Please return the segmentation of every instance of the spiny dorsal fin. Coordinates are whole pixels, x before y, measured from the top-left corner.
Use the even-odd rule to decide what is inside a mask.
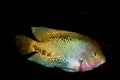
[[[59,30],[50,28],[42,27],[32,27],[31,30],[32,28],[32,32],[36,39],[40,41],[44,40],[42,41],[50,39],[48,38],[52,36],[66,35],[73,35],[77,37],[80,37],[80,35],[74,32],[72,32],[64,30]]]

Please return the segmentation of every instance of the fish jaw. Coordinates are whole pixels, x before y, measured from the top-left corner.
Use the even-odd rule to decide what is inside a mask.
[[[85,72],[93,69],[92,68],[87,62],[88,61],[80,61],[80,65],[81,64],[79,68],[80,73],[81,72]]]
[[[101,65],[105,63],[105,59],[100,62],[102,63],[97,64],[99,63],[93,63],[95,64],[91,65],[85,60],[84,61],[80,61],[80,65],[81,63],[79,70],[80,72],[84,72],[89,71],[95,68],[96,68]]]
[[[93,69],[92,66],[89,66],[91,65],[87,63],[89,62],[82,60],[70,60],[70,61],[64,70],[68,72],[85,72]]]

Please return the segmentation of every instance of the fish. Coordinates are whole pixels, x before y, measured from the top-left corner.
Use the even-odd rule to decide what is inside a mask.
[[[26,59],[33,62],[34,62],[43,66],[44,67],[52,68],[56,67],[61,69],[62,70],[66,72],[84,72],[92,70],[96,68],[105,63],[106,59],[101,48],[100,44],[94,39],[85,35],[75,32],[64,30],[51,28],[43,27],[31,27],[31,32],[35,38],[36,39],[33,39],[24,35],[20,34],[16,35],[15,39],[16,43],[16,46],[20,55],[23,56],[33,54]]]

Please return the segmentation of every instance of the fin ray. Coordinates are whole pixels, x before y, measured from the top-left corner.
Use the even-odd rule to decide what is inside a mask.
[[[35,51],[33,45],[35,42],[35,41],[23,35],[17,35],[15,39],[16,41],[16,45],[18,49],[20,54],[23,55],[31,53]]]

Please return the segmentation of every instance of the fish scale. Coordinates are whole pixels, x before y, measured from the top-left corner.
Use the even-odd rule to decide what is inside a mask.
[[[70,41],[66,39],[67,43],[63,40],[59,39],[57,39],[59,41],[56,41],[56,39],[53,39],[51,42],[46,42],[43,44],[44,45],[40,47],[46,46],[44,47],[47,48],[43,50],[50,51],[54,49],[54,52],[52,52],[56,54],[60,56],[59,57],[58,60],[60,58],[65,59],[61,61],[60,64],[62,64],[66,61],[67,63],[68,61],[71,57],[74,59],[78,60],[84,57],[80,56],[81,55],[80,52],[83,53],[84,50],[82,49],[83,50],[79,49],[80,45],[79,43],[78,45],[78,42],[82,44],[83,42],[79,40],[75,39],[77,40],[71,41],[73,40]],[[83,47],[86,45],[81,45]],[[79,54],[74,54],[74,53],[78,53]],[[57,63],[60,61],[56,61]],[[55,54],[50,53],[53,55]],[[51,61],[54,62],[54,61],[55,60]],[[64,66],[65,68],[65,65]]]

